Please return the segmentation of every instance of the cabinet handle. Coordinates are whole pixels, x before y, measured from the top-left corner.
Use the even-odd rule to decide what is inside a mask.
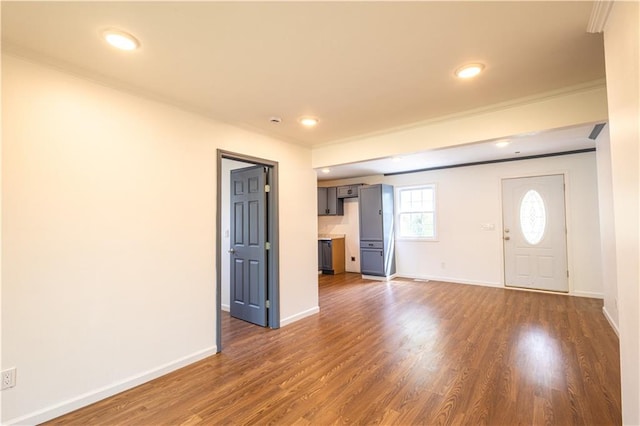
[[[380,256],[383,256],[383,251],[380,251]]]
[[[379,215],[383,214],[382,213],[382,210],[379,210]]]

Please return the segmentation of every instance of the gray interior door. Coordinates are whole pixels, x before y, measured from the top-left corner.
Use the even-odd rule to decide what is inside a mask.
[[[267,296],[266,241],[266,194],[265,190],[266,172],[264,166],[255,166],[231,171],[230,188],[231,199],[230,230],[230,279],[231,283],[230,296],[230,310],[231,316],[262,326],[267,326],[267,313],[266,302]]]

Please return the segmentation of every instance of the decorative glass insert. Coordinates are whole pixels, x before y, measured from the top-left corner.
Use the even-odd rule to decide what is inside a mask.
[[[546,211],[544,201],[538,192],[534,190],[529,190],[524,196],[521,202],[520,209],[520,222],[521,230],[525,239],[529,244],[534,245],[538,244],[543,238],[546,228]]]

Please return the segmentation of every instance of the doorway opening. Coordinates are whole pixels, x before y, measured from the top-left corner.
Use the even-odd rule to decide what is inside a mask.
[[[232,297],[232,275],[236,280],[236,284],[243,279],[243,272],[248,281],[253,280],[255,271],[261,274],[260,285],[263,291],[256,300],[256,292],[252,292],[250,300],[245,301],[253,306],[261,306],[264,310],[264,321],[249,321],[271,328],[280,328],[279,303],[278,187],[278,163],[273,161],[217,149],[217,185],[216,254],[216,344],[218,353],[223,349],[222,332],[222,310],[230,310],[234,299],[237,299],[235,313],[242,316],[243,307],[237,308],[245,300],[240,289],[236,298]],[[244,246],[240,240],[247,236],[240,224],[250,216],[239,216],[238,226],[231,227],[234,213],[232,206],[232,192],[239,196],[235,201],[238,206],[234,210],[239,212],[251,210],[252,221],[257,211],[261,222],[259,244],[262,251],[258,254],[263,263],[259,268],[252,268],[256,262],[245,262]],[[243,209],[242,191],[249,186],[252,193],[259,189],[262,195],[258,199],[245,200]],[[258,181],[247,175],[243,170],[260,171]],[[232,176],[239,176],[245,179],[244,183],[232,181]],[[252,240],[250,245],[255,255],[258,244]],[[238,269],[233,272],[232,265]],[[260,182],[258,187],[254,182]],[[255,282],[250,283],[255,286]]]

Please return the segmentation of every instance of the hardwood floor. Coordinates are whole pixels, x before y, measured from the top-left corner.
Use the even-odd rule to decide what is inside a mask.
[[[225,315],[223,322],[223,352],[151,382],[51,421],[51,424],[159,425],[226,424],[278,424],[317,425],[351,423],[364,424],[479,424],[502,425],[529,424],[621,424],[618,339],[603,316],[601,300],[436,282],[393,281],[388,283],[362,280],[358,274],[320,276],[320,313],[278,330],[261,329]]]

